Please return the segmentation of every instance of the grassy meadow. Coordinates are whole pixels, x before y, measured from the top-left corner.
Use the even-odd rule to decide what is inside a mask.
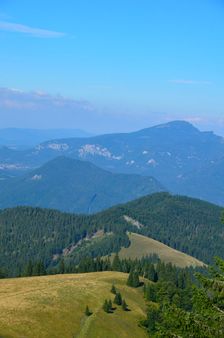
[[[151,238],[134,233],[129,233],[129,237],[131,242],[130,246],[127,248],[122,248],[119,254],[119,258],[132,258],[130,259],[140,258],[147,255],[153,254],[157,254],[162,261],[166,263],[171,263],[175,265],[183,268],[189,266],[203,266],[204,263],[193,257],[172,248],[162,243]]]
[[[60,275],[37,277],[6,279],[0,280],[0,337],[9,338],[110,338],[142,338],[147,337],[146,332],[138,326],[139,320],[145,316],[145,303],[143,297],[143,293],[141,288],[136,289],[126,286],[127,274],[116,272],[97,272],[95,273]],[[119,305],[114,313],[108,314],[101,309],[105,298],[113,300],[114,296],[110,291],[113,282],[128,304],[131,311],[124,312]],[[93,314],[89,317],[84,314],[86,305],[88,305]]]

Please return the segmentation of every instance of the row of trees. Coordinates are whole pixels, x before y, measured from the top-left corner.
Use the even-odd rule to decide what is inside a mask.
[[[79,265],[75,266],[67,266],[65,261],[62,259],[57,267],[50,271],[45,268],[43,261],[39,261],[35,263],[29,262],[24,271],[23,276],[43,275],[47,274],[66,273],[79,273],[103,271],[117,271],[129,273],[127,284],[134,287],[140,286],[139,275],[155,283],[163,281],[171,281],[175,287],[182,289],[196,280],[194,276],[195,272],[196,271],[205,273],[206,268],[179,268],[170,264],[166,264],[160,261],[157,255],[148,256],[138,259],[133,260],[129,259],[120,259],[116,253],[113,260],[109,258],[105,259],[99,258],[94,259],[89,257],[82,259]]]
[[[51,268],[47,268],[42,260],[35,261],[33,262],[30,260],[21,274],[21,276],[30,276],[50,274],[78,273],[94,272],[103,271],[119,271],[129,273],[135,265],[139,266],[139,261],[135,260],[126,259],[120,260],[119,256],[117,253],[112,260],[109,258],[103,259],[99,257],[95,258],[87,257],[84,258],[76,265],[69,263],[62,258],[56,266]],[[144,258],[148,265],[147,270],[144,267],[144,275],[146,278],[151,277],[154,279],[157,279],[156,272],[154,269],[154,263],[159,262],[158,256],[153,254]]]

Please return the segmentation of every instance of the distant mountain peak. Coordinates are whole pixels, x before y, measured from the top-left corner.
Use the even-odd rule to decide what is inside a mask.
[[[63,156],[59,156],[23,176],[10,179],[0,182],[1,195],[0,196],[0,208],[24,205],[28,205],[38,207],[44,207],[55,208],[64,211],[87,213],[99,211],[106,208],[138,198],[138,197],[165,190],[161,184],[155,179],[149,176],[118,174],[112,173],[93,164],[93,163]]]
[[[147,136],[152,133],[150,132],[156,133],[154,132],[161,134],[169,134],[171,133],[179,137],[182,133],[187,135],[192,135],[192,133],[196,134],[200,134],[201,133],[199,129],[197,129],[194,125],[187,121],[181,120],[174,120],[176,121],[172,121],[165,123],[146,128],[133,133],[134,134],[138,134],[142,136]]]
[[[171,121],[167,123],[161,124],[154,127],[157,128],[168,128],[179,129],[190,130],[199,131],[194,125],[187,121],[183,120],[174,120],[176,121]]]

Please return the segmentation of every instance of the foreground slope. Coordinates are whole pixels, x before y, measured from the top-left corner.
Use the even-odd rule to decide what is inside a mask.
[[[56,338],[60,337],[67,338],[75,337],[80,338],[113,338],[136,337],[143,338],[147,336],[144,330],[138,326],[138,321],[145,316],[145,305],[141,288],[135,289],[126,286],[127,275],[123,273],[113,272],[100,272],[74,275],[61,275],[41,277],[23,278],[0,280],[0,306],[1,310],[0,327],[0,335],[6,338],[17,338],[21,337],[34,338]],[[131,311],[125,312],[119,307],[115,310],[113,314],[106,314],[102,309],[102,305],[105,299],[113,299],[113,295],[110,291],[112,282],[114,283],[125,299],[128,304]],[[84,313],[87,304],[93,312],[92,316],[86,317]]]
[[[128,258],[133,259],[140,258],[154,254],[158,255],[161,260],[166,263],[171,263],[182,268],[192,266],[196,267],[204,266],[204,263],[197,259],[193,257],[172,248],[160,242],[142,235],[134,233],[130,233],[128,234],[130,241],[130,246],[126,248],[122,248],[119,253],[119,258]]]
[[[124,203],[142,196],[165,190],[159,182],[151,177],[144,177],[139,175],[115,174],[97,167],[91,163],[64,157],[58,157],[26,175],[21,177],[13,178],[10,180],[0,181],[0,208],[12,207],[22,205],[26,205],[38,207],[53,208],[58,209],[63,211],[83,213],[96,212],[120,203]]]

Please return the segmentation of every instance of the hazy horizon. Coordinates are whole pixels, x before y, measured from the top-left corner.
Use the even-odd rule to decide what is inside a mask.
[[[195,123],[190,122],[186,120],[169,120],[159,123],[155,123],[147,126],[147,125],[141,128],[135,128],[126,130],[122,130],[116,131],[117,130],[111,131],[103,131],[98,133],[94,133],[92,130],[89,130],[81,128],[63,127],[65,128],[53,127],[45,127],[39,128],[31,127],[33,128],[25,127],[13,127],[15,126],[8,127],[4,127],[0,128],[0,132],[2,130],[17,130],[22,131],[20,130],[29,131],[72,131],[79,131],[87,134],[85,136],[89,137],[99,135],[107,134],[126,133],[130,133],[138,131],[144,129],[146,129],[154,127],[158,125],[175,122],[177,121],[182,122],[187,122],[189,123],[199,130],[203,132],[212,132],[217,135],[220,136],[224,136],[224,129],[223,131],[220,127],[220,132],[216,132],[215,130],[207,128],[202,128]],[[76,137],[83,137],[81,136],[73,136]],[[217,130],[219,130],[218,127]]]

